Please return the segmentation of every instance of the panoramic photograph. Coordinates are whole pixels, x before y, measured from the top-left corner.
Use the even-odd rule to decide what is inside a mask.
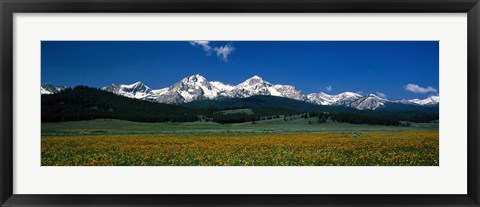
[[[200,41],[41,41],[41,166],[439,166],[439,41]]]

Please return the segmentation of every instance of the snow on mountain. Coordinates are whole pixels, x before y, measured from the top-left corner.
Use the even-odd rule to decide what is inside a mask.
[[[181,96],[185,98],[185,102],[190,102],[196,100],[204,98],[202,97],[209,99],[215,98],[217,94],[216,93],[213,89],[213,88],[210,84],[203,76],[197,74],[192,76],[183,79],[179,82],[173,85],[169,90],[172,91],[178,92]]]
[[[217,92],[218,96],[223,97],[232,97],[233,95],[232,93],[235,88],[235,86],[234,86],[217,81],[211,81],[210,83],[213,88],[213,90]]]
[[[171,88],[163,88],[165,89],[154,90],[152,93],[145,97],[145,100],[147,100],[162,103],[166,103],[173,104],[182,103],[186,102],[184,97],[179,93],[177,91],[169,90]]]
[[[330,95],[323,92],[319,92],[321,93],[314,93],[307,95],[307,101],[313,103],[321,105],[345,105],[347,106],[361,98],[362,96],[356,93],[350,92],[346,92],[335,95]]]
[[[235,86],[231,93],[231,97],[236,97],[243,98],[252,96],[257,95],[267,95],[283,97],[289,98],[297,100],[307,100],[304,94],[293,86],[289,85],[274,85],[264,80],[256,75]]]
[[[416,99],[410,100],[414,103],[421,105],[431,105],[438,104],[440,101],[439,96],[431,96],[425,99],[421,99],[421,100]]]
[[[347,106],[362,110],[374,110],[381,107],[385,106],[385,103],[390,102],[406,104],[427,105],[434,105],[439,103],[439,96],[432,96],[428,98],[424,99],[400,100],[394,100],[394,101],[381,98],[374,94],[370,94],[367,96],[363,96],[359,94],[351,92],[345,92],[340,94],[334,95],[330,95],[323,92],[318,93],[307,94],[307,102],[323,105]]]
[[[388,102],[388,100],[381,98],[373,94],[369,94],[368,96],[362,97],[359,99],[349,104],[349,106],[355,108],[359,110],[374,110],[378,108],[383,107],[386,102]]]
[[[289,98],[297,100],[301,100],[303,101],[307,100],[305,95],[300,91],[295,88],[294,86],[288,85],[272,85],[274,86],[269,88],[270,94],[270,95],[275,96],[277,96]]]
[[[113,84],[103,87],[102,90],[112,92],[116,94],[125,96],[131,98],[142,99],[146,97],[153,90],[144,84],[144,83],[140,82],[136,82],[136,83],[128,85],[120,84]]]
[[[234,87],[233,94],[234,97],[243,98],[249,97],[255,95],[271,95],[269,88],[271,88],[273,85],[265,81],[260,77],[256,75],[252,77]]]
[[[68,87],[62,86],[55,86],[48,84],[44,84],[46,85],[41,85],[41,92],[42,96],[44,94],[51,94],[59,92],[67,88]]]
[[[439,96],[431,96],[425,99],[416,99],[406,100],[402,100],[394,101],[398,103],[408,104],[425,105],[433,105],[438,104],[440,100],[439,101]]]
[[[147,95],[144,99],[157,102],[164,103],[176,104],[189,102],[197,100],[212,99],[217,97],[217,93],[214,87],[202,76],[198,74],[183,78],[182,80],[169,87],[156,90],[154,90]]]
[[[333,106],[334,105],[348,105],[362,98],[363,97],[359,94],[351,92],[343,92],[345,93],[341,93],[335,96],[333,100],[334,102]]]
[[[333,95],[330,95],[323,92],[319,92],[321,93],[316,93],[308,94],[307,96],[307,100],[308,102],[317,104],[322,105],[331,105],[334,103],[333,99]]]
[[[258,76],[254,76],[239,84],[234,86],[217,81],[208,82],[206,78],[198,74],[184,78],[170,87],[156,90],[151,89],[140,82],[130,85],[122,85],[114,84],[101,88],[104,90],[128,97],[164,103],[172,103],[174,104],[185,103],[197,100],[203,100],[214,99],[220,97],[230,97],[243,98],[258,95],[268,95],[285,97],[300,100],[306,100],[306,98],[301,91],[296,90],[294,86],[286,85],[274,85],[264,80]]]
[[[307,101],[313,103],[321,105],[347,106],[355,108],[361,110],[374,110],[378,108],[383,106],[388,100],[384,99],[372,94],[364,97],[359,94],[351,92],[346,92],[335,95],[330,95],[323,92],[315,93],[307,95]]]
[[[225,84],[221,82],[217,81],[213,81],[209,82],[215,90],[220,91],[231,91],[236,87],[228,84]]]
[[[283,97],[299,100],[321,105],[343,106],[352,107],[361,110],[374,110],[385,106],[385,103],[392,102],[407,104],[428,105],[439,104],[439,96],[432,96],[426,99],[419,99],[392,101],[379,97],[373,94],[366,96],[351,92],[346,92],[334,95],[327,94],[323,92],[304,95],[301,91],[290,85],[273,84],[268,82],[256,75],[237,85],[231,85],[216,81],[209,82],[206,78],[198,74],[184,78],[170,87],[154,90],[150,88],[141,82],[138,82],[130,85],[114,84],[109,85],[102,88],[104,90],[128,97],[133,98],[163,103],[176,104],[186,103],[197,100],[209,100],[221,97],[234,98],[244,98],[256,95],[267,95]]]

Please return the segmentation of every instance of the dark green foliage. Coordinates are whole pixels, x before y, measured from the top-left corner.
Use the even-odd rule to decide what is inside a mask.
[[[50,95],[42,95],[41,105],[42,117],[43,122],[75,121],[80,120],[87,120],[103,118],[116,119],[144,122],[164,122],[168,121],[183,122],[199,120],[197,116],[198,112],[195,110],[179,106],[166,104],[156,103],[128,98],[94,88],[90,88],[85,86],[78,86],[72,89],[66,89],[61,92]]]
[[[439,104],[431,105],[427,105],[421,106],[423,105],[404,104],[398,103],[389,102],[385,103],[384,107],[378,108],[377,111],[381,111],[400,112],[406,112],[404,111],[416,112],[429,113],[438,114],[439,112]]]
[[[312,117],[317,117],[317,122],[320,123],[324,123],[328,122],[326,120],[330,118],[330,117],[329,113],[323,112],[309,112],[309,116]]]
[[[389,125],[396,126],[401,125],[401,121],[405,121],[421,123],[434,121],[439,119],[438,114],[421,112],[406,111],[404,112],[388,112],[386,111],[368,112],[363,111],[358,113],[331,113],[327,116],[332,120],[340,122],[346,122],[354,124],[360,124],[383,125]]]
[[[325,106],[304,102],[306,101],[301,101],[282,97],[258,95],[259,96],[253,96],[246,98],[236,98],[213,100],[203,100],[195,101],[183,104],[181,105],[189,108],[198,109],[212,109],[221,110],[237,108],[247,108],[267,110],[270,108],[276,110],[280,109],[284,110],[283,113],[294,114],[304,113],[312,111],[328,111],[326,112],[335,111],[355,111],[355,109],[345,107],[337,106]]]
[[[368,116],[386,117],[390,119],[394,119],[400,121],[405,121],[421,123],[429,122],[437,120],[439,120],[439,115],[437,110],[436,114],[435,112],[430,112],[430,110],[422,111],[384,111],[378,110],[380,111],[359,111],[359,113],[357,114]]]
[[[235,114],[219,114],[215,113],[215,114],[208,115],[212,118],[212,121],[222,124],[233,123],[239,123],[255,121],[256,119],[256,115],[250,114],[239,113]]]
[[[260,117],[267,116],[274,116],[274,118],[280,118],[279,114],[280,115],[289,114],[296,114],[300,113],[300,112],[290,109],[281,108],[277,107],[257,107],[252,109],[252,110],[254,113],[254,114]]]
[[[346,122],[354,124],[361,124],[382,125],[391,125],[396,126],[400,125],[400,122],[399,117],[393,116],[382,116],[367,114],[342,113],[333,113],[329,116],[335,121],[342,122]]]
[[[310,117],[317,117],[317,123],[325,123],[329,119],[333,121],[341,122],[345,122],[355,124],[387,125],[396,126],[400,125],[403,126],[407,126],[411,125],[407,122],[415,122],[419,123],[430,122],[440,119],[439,118],[438,114],[432,113],[419,112],[409,111],[400,112],[386,111],[358,111],[354,113],[336,112],[309,112],[308,115]],[[303,114],[302,117],[306,117]]]

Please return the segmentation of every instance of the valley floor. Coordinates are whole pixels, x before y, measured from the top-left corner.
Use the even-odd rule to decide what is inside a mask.
[[[162,133],[196,133],[219,132],[267,133],[290,132],[321,132],[334,131],[338,132],[361,131],[394,131],[417,130],[438,131],[438,123],[410,123],[410,126],[394,126],[355,124],[333,122],[329,120],[325,123],[317,123],[317,118],[302,118],[298,117],[288,117],[286,122],[283,117],[281,118],[252,122],[229,124],[220,124],[213,122],[193,122],[161,123],[146,123],[107,119],[102,119],[86,121],[79,121],[48,123],[42,123],[42,135],[83,135],[106,134],[139,134]]]
[[[142,123],[114,120],[100,120],[52,123],[42,123],[41,161],[43,166],[211,166],[378,166],[439,166],[439,141],[438,124],[432,123],[412,124],[408,127],[360,125],[333,122],[317,123],[312,119],[294,119],[285,121],[283,118],[259,121],[255,123],[229,124],[222,125],[210,122],[174,123]]]

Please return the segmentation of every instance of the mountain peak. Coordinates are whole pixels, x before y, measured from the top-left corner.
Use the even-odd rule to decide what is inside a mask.
[[[320,97],[324,99],[330,99],[335,96],[337,95],[334,95],[328,94],[322,91],[318,92],[320,93],[313,93],[308,95],[313,96],[315,96]]]
[[[256,75],[255,75],[250,78],[248,79],[256,79],[263,80],[260,76]]]
[[[259,84],[267,83],[267,82],[263,80],[260,76],[256,75],[255,75],[250,78],[246,80],[242,83],[239,85],[247,86],[251,86]]]
[[[344,92],[339,94],[338,95],[338,96],[349,97],[358,97],[356,98],[362,97],[362,95],[352,92]]]
[[[41,86],[41,94],[51,94],[59,92],[67,88],[66,86],[54,86],[50,84],[44,84],[42,85]]]
[[[146,85],[143,83],[144,82],[138,81],[130,85],[127,86],[138,87]]]
[[[186,82],[205,82],[206,80],[206,78],[199,74],[194,74],[196,75],[192,75],[183,79],[185,83]]]
[[[194,76],[192,77],[199,78],[201,79],[201,78],[205,79],[202,75],[198,74],[194,74],[196,75],[192,75]]]
[[[129,90],[127,89],[143,90],[147,90],[150,88],[143,83],[144,82],[138,81],[132,84],[126,85],[121,85],[121,87],[126,89]]]
[[[131,98],[143,98],[147,96],[152,90],[152,89],[147,86],[142,82],[140,81],[134,82],[136,83],[125,85],[127,84],[113,84],[102,87],[102,90],[108,91],[117,94],[125,96]]]

